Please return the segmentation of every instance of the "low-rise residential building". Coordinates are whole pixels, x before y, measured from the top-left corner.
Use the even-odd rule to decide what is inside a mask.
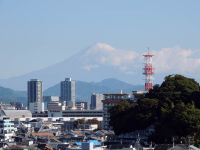
[[[15,107],[16,110],[26,110],[26,107],[24,107],[23,103],[19,102],[10,102],[11,106]]]
[[[15,110],[15,106],[13,106],[10,104],[3,104],[1,101],[0,103],[0,110]]]
[[[96,144],[92,142],[83,142],[82,144],[81,142],[81,147],[69,147],[65,149],[68,150],[104,150],[104,148],[100,146],[93,146]]]
[[[2,118],[4,119],[0,120],[0,137],[1,141],[5,142],[4,141],[12,142],[15,140],[12,138],[15,134],[14,125],[9,118]]]
[[[131,96],[131,94],[125,94],[122,93],[118,94],[104,94],[104,100],[102,100],[103,104],[103,128],[107,130],[112,128],[109,126],[110,116],[109,109],[119,103],[124,100],[130,100]]]

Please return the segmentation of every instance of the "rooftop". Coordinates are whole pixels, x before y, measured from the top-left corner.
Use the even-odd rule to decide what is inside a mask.
[[[102,94],[106,96],[113,95],[119,96],[128,95],[132,95],[130,94],[124,94],[126,93],[121,94],[117,93],[119,94]]]
[[[5,117],[16,118],[31,117],[32,117],[32,113],[28,110],[1,110],[3,115],[7,116]]]
[[[102,103],[119,103],[124,100],[102,100]]]
[[[51,136],[49,137],[54,137],[54,134],[52,133],[32,133],[32,135],[41,136],[46,137]]]

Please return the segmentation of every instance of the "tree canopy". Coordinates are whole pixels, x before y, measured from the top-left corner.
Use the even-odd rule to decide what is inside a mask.
[[[155,131],[151,137],[148,137],[152,140],[157,143],[167,143],[171,142],[173,136],[178,141],[187,141],[187,137],[190,136],[192,137],[195,145],[200,145],[200,141],[198,140],[200,136],[200,87],[198,83],[193,79],[187,78],[181,75],[168,75],[160,86],[155,84],[154,88],[147,93],[143,99],[139,99],[136,105],[123,102],[111,108],[110,112],[111,114],[111,118],[110,124],[113,128],[116,134],[131,132],[140,129],[146,129],[149,125],[154,125]]]

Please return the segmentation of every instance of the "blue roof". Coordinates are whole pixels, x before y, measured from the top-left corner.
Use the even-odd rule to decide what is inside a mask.
[[[87,143],[93,143],[94,146],[97,146],[102,144],[97,140],[88,140]],[[80,142],[76,142],[76,145],[81,146],[83,144]]]
[[[76,145],[81,146],[83,144],[80,142],[76,142]]]

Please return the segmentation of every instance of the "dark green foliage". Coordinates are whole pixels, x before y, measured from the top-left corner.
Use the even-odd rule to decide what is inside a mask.
[[[133,114],[131,110],[134,108],[134,105],[129,103],[128,101],[124,101],[120,103],[114,107],[113,107],[109,110],[111,115],[111,119],[112,118],[110,122],[110,125],[113,126],[114,129],[116,134],[118,134],[122,132],[127,132],[129,128],[124,128],[126,125],[131,126],[133,122],[131,121],[134,121],[130,118],[132,115],[130,115],[130,111],[131,113],[132,114]]]
[[[196,145],[200,145],[200,139],[199,141],[200,133],[200,88],[198,83],[193,79],[187,78],[183,76],[179,75],[168,75],[165,79],[161,86],[155,85],[153,90],[150,90],[148,94],[146,94],[145,98],[139,100],[137,105],[134,107],[123,109],[118,109],[117,111],[117,115],[120,116],[117,120],[115,115],[111,114],[111,124],[118,135],[119,134],[134,131],[140,129],[144,129],[153,124],[155,128],[155,133],[150,137],[154,142],[159,143],[170,143],[173,137],[175,137],[176,141],[187,141],[188,136],[191,136],[194,141],[193,141]],[[130,119],[135,121],[129,127],[129,128],[125,130],[122,128],[127,128],[127,124],[122,123],[122,121],[127,123],[131,121],[125,119]],[[119,107],[121,108],[129,105],[122,103],[113,107],[114,112],[120,105],[124,105]]]

